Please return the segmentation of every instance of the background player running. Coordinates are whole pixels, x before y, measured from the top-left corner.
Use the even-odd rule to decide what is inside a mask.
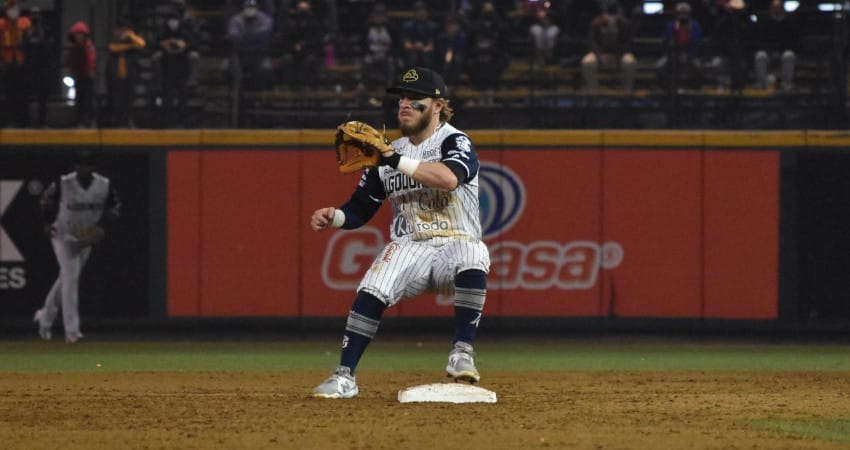
[[[379,167],[365,170],[351,198],[339,208],[327,207],[316,210],[311,217],[311,227],[318,232],[330,227],[354,229],[364,225],[376,212],[385,199],[392,205],[391,241],[376,258],[362,279],[348,317],[342,344],[340,364],[329,378],[314,389],[313,396],[328,398],[353,398],[359,393],[354,373],[364,351],[376,334],[384,310],[399,301],[427,291],[454,295],[455,330],[446,370],[451,378],[475,383],[481,378],[474,364],[472,343],[482,314],[486,295],[486,277],[490,263],[488,249],[481,239],[478,182],[479,163],[476,151],[468,136],[448,123],[453,113],[449,105],[445,83],[440,75],[428,69],[416,67],[403,73],[387,91],[399,95],[398,117],[402,137],[392,142],[393,150],[382,155]]]
[[[45,230],[50,238],[59,267],[59,275],[46,297],[44,306],[35,313],[34,320],[38,325],[39,333],[42,339],[51,340],[51,328],[61,307],[66,342],[75,343],[84,336],[81,332],[78,305],[78,292],[80,275],[89,257],[93,244],[103,238],[103,225],[119,218],[121,205],[119,198],[109,179],[94,171],[94,155],[84,150],[75,156],[74,171],[63,176],[49,185],[42,195],[40,203],[46,225]],[[87,230],[96,230],[93,236],[84,236]]]

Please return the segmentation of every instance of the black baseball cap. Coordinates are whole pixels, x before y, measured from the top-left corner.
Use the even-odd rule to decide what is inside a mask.
[[[422,67],[413,67],[401,74],[395,81],[394,85],[386,90],[388,93],[397,94],[404,92],[414,93],[433,98],[447,98],[447,87],[441,75],[435,71]]]
[[[96,156],[94,152],[90,150],[79,150],[74,155],[74,164],[79,165],[94,166],[96,162]]]

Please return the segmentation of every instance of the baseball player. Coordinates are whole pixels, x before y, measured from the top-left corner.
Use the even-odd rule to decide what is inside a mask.
[[[78,299],[79,278],[88,259],[93,245],[99,242],[104,236],[103,225],[117,219],[120,214],[121,202],[109,179],[94,171],[94,161],[92,153],[83,150],[75,156],[74,171],[63,176],[49,185],[42,195],[40,202],[45,224],[45,232],[50,237],[59,268],[59,275],[46,297],[44,306],[35,312],[34,320],[37,324],[40,337],[46,341],[52,338],[51,328],[61,308],[66,342],[75,343],[81,339]]]
[[[339,208],[327,207],[316,210],[311,217],[311,227],[317,231],[333,228],[356,229],[370,220],[384,201],[389,199],[392,209],[391,240],[377,257],[362,279],[348,317],[343,338],[340,363],[332,375],[313,390],[313,396],[327,398],[353,398],[359,393],[354,373],[364,351],[377,332],[384,310],[402,300],[427,291],[454,295],[455,331],[445,371],[457,381],[477,382],[481,378],[474,364],[472,343],[482,314],[486,295],[486,279],[490,263],[488,249],[482,240],[478,194],[479,162],[475,148],[467,135],[448,123],[452,116],[443,77],[427,68],[415,67],[404,72],[387,92],[398,95],[398,117],[402,137],[392,142],[392,150],[382,154],[378,167],[365,170],[351,198]]]

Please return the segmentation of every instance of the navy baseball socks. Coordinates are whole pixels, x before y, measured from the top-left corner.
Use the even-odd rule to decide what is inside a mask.
[[[474,364],[474,354],[472,345],[482,314],[486,298],[486,274],[479,270],[467,270],[456,275],[454,304],[455,314],[455,335],[453,339],[453,347],[449,354],[448,361],[446,368],[447,375],[457,381],[463,381],[474,383],[480,381],[480,376]]]
[[[362,291],[357,294],[348,317],[344,334],[341,354],[340,365],[348,367],[353,374],[366,348],[377,333],[382,315],[387,306],[373,295]]]
[[[486,298],[486,274],[480,270],[467,270],[457,274],[455,281],[454,309],[455,313],[455,332],[453,343],[460,341],[470,344],[473,342],[482,313]]]

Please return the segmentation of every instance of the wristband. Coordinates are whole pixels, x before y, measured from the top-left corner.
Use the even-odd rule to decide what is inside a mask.
[[[333,219],[330,225],[335,228],[339,228],[342,227],[345,222],[345,215],[343,211],[339,209],[335,209],[333,217]]]
[[[381,157],[382,163],[389,166],[394,169],[397,169],[398,165],[402,156],[397,153],[393,153],[393,155],[389,157],[384,157],[382,154]]]
[[[420,163],[420,160],[415,159],[403,156],[401,156],[399,161],[397,165],[397,170],[411,177],[413,177],[414,172],[416,171]]]

